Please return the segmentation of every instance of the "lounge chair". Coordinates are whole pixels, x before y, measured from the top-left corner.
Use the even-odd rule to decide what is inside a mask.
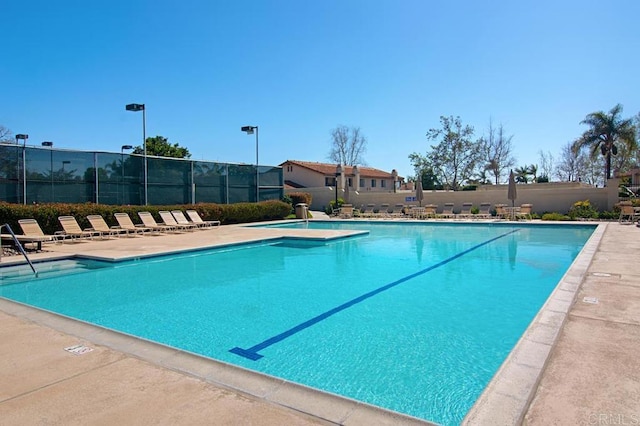
[[[491,211],[490,213],[491,204],[486,202],[480,204],[479,211],[477,215],[475,216],[478,218],[484,219],[488,219],[492,218]]]
[[[128,233],[128,231],[123,229],[118,226],[113,227],[109,227],[102,216],[98,215],[88,215],[87,218],[92,227],[84,230],[89,231],[95,231],[100,232],[102,236],[120,236],[121,233]]]
[[[468,219],[473,218],[473,214],[471,212],[473,205],[474,204],[466,202],[462,204],[462,205],[460,213],[456,215],[456,218],[464,218]]]
[[[367,204],[362,210],[362,216],[365,217],[372,217],[376,214],[374,214],[375,204],[369,203],[371,204]]]
[[[23,235],[14,234],[15,236],[22,245],[27,244],[35,244],[36,250],[41,251],[43,242],[57,242],[57,236],[45,234],[44,233],[38,223],[35,219],[21,219],[17,221],[22,229]],[[13,236],[9,234],[1,234],[1,240],[9,240],[13,241]]]
[[[345,219],[354,217],[353,216],[354,210],[352,204],[343,204],[340,209],[339,212],[339,217]]]
[[[622,202],[619,204],[620,210],[619,223],[627,222],[632,224],[636,219],[640,217],[640,211],[636,210],[636,208],[629,202]]]
[[[189,221],[181,210],[173,210],[172,209],[171,214],[179,226],[188,226],[190,230],[191,229],[203,229],[203,227],[191,221]]]
[[[442,212],[438,214],[437,215],[438,218],[455,218],[456,216],[454,212],[453,211],[454,203],[445,203]]]
[[[379,210],[377,214],[378,217],[382,217],[385,218],[390,217],[389,210],[389,204],[387,203],[383,203],[382,205],[381,203]]]
[[[74,216],[59,216],[58,219],[63,229],[62,231],[57,231],[56,234],[63,238],[69,237],[72,241],[78,239],[84,238],[88,238],[93,239],[94,236],[103,236],[102,232],[94,230],[82,229],[81,228],[78,223]]]
[[[414,219],[422,219],[426,217],[426,207],[418,206],[414,206],[412,205],[409,210],[409,215]]]
[[[404,213],[403,211],[405,207],[404,204],[398,203],[396,204],[395,204],[390,214],[391,216],[396,217],[404,217]]]
[[[496,217],[502,219],[508,219],[509,213],[506,209],[506,205],[502,204],[497,204],[495,205],[496,211]]]
[[[195,230],[196,226],[192,224],[182,224],[177,222],[175,218],[170,211],[159,211],[158,214],[160,215],[162,222],[161,224],[172,227],[177,230],[186,230],[190,231]]]
[[[115,213],[114,215],[121,229],[128,231],[128,233],[133,233],[134,237],[137,234],[143,234],[146,232],[151,232],[155,231],[153,229],[140,224],[134,224],[131,219],[127,213],[121,213]]]
[[[205,227],[220,226],[221,222],[217,220],[211,220],[207,221],[203,220],[199,214],[196,210],[186,210],[186,212],[189,217],[194,224],[199,225]]]
[[[532,204],[523,204],[520,206],[520,210],[516,213],[516,218],[521,218],[527,220],[531,220],[532,218]]]
[[[429,204],[424,206],[424,217],[427,218],[436,218],[437,216],[437,208],[438,206],[433,204]]]
[[[177,227],[171,225],[165,224],[158,224],[155,219],[150,212],[145,211],[141,212],[137,212],[144,226],[151,229],[155,231],[168,232],[176,232]]]

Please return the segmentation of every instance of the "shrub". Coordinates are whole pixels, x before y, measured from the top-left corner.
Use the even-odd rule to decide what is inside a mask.
[[[159,221],[159,210],[182,210],[193,209],[197,211],[204,220],[220,220],[222,224],[251,222],[269,220],[277,220],[285,218],[291,211],[291,205],[282,201],[273,200],[256,203],[248,203],[224,204],[204,203],[193,205],[135,206],[119,206],[88,203],[80,204],[52,203],[37,205],[25,205],[0,202],[0,224],[8,223],[16,233],[22,233],[17,220],[25,218],[32,218],[38,221],[44,233],[51,234],[62,229],[57,217],[68,215],[74,216],[82,228],[91,227],[85,216],[93,214],[102,215],[109,226],[118,225],[113,213],[122,212],[129,214],[134,223],[140,223],[137,212],[148,211]]]
[[[544,213],[541,218],[541,220],[552,221],[569,221],[573,219],[569,217],[569,216],[553,212],[555,213]]]
[[[479,213],[479,207],[475,206],[473,206],[470,210],[471,214],[475,215]]]
[[[291,200],[292,207],[300,203],[304,203],[308,205],[311,205],[312,201],[312,197],[310,193],[300,192],[292,192],[288,194],[288,196]]]
[[[620,214],[619,208],[618,211],[607,211],[599,212],[598,217],[599,219],[604,220],[616,220],[619,218]]]
[[[580,218],[589,219],[598,218],[598,211],[593,208],[588,200],[575,202],[569,211],[568,216],[572,219]]]

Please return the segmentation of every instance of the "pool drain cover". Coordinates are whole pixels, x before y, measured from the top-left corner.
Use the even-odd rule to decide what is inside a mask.
[[[82,355],[89,352],[93,351],[93,349],[89,347],[82,345],[77,345],[65,348],[63,348],[67,351],[76,355]]]
[[[598,304],[598,298],[594,297],[584,297],[583,300],[583,302],[591,304]]]

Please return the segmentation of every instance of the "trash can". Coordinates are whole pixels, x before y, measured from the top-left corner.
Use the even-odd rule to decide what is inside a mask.
[[[301,219],[307,219],[308,217],[307,213],[308,209],[308,205],[305,203],[298,203],[300,204],[296,204],[295,209],[296,218]]]

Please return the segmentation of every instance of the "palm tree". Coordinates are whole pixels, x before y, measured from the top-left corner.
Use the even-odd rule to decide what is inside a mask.
[[[601,111],[595,112],[587,115],[580,124],[586,124],[590,126],[590,129],[584,132],[582,136],[573,143],[572,148],[575,153],[586,147],[591,148],[591,155],[594,159],[599,151],[605,158],[605,179],[611,178],[611,156],[617,154],[618,148],[615,143],[624,144],[626,148],[633,152],[637,147],[636,136],[635,134],[636,130],[632,119],[622,119],[620,115],[622,111],[622,105],[618,104],[607,113]]]
[[[535,164],[531,164],[533,165],[528,166],[528,171],[529,175],[532,175],[532,182],[537,182],[538,177],[537,173],[538,169],[538,166]]]
[[[515,179],[517,183],[522,183],[527,184],[529,181],[529,177],[530,171],[529,167],[525,165],[525,166],[515,168],[514,170],[515,174]]]

